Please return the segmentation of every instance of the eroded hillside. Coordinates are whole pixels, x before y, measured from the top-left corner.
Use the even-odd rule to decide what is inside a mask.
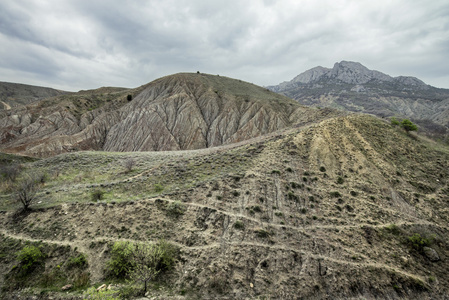
[[[167,298],[271,298],[275,299],[306,298],[334,299],[338,298],[427,299],[444,299],[449,292],[447,275],[449,200],[447,180],[449,171],[449,152],[447,148],[405,133],[374,117],[354,115],[325,120],[318,124],[291,129],[236,145],[192,151],[128,153],[83,152],[63,155],[24,164],[23,172],[46,171],[48,178],[32,211],[26,214],[13,214],[12,191],[3,185],[1,202],[4,211],[1,215],[3,245],[19,248],[15,243],[26,240],[42,241],[48,248],[64,246],[70,254],[75,250],[86,254],[92,283],[105,281],[105,265],[110,256],[111,243],[118,240],[155,242],[162,238],[180,247],[181,253],[175,269],[163,276],[158,283],[164,287],[150,293]],[[68,256],[54,254],[44,262],[48,273],[59,265],[63,267]],[[16,259],[5,251],[1,274],[10,275]],[[132,171],[126,172],[122,163],[131,158],[136,162]],[[92,192],[102,190],[105,198],[92,202]],[[2,279],[3,287],[11,289],[11,283]],[[174,205],[180,209],[173,213]]]
[[[0,127],[1,149],[6,152],[17,153],[40,157],[81,150],[135,151],[183,150],[205,148],[238,142],[294,125],[302,124],[337,115],[335,111],[305,108],[292,100],[271,92],[266,89],[239,80],[204,74],[176,74],[159,79],[135,90],[106,88],[83,92],[44,101],[24,108],[3,112],[0,119]]]

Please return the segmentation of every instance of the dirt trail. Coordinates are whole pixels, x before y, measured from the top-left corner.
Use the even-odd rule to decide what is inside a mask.
[[[222,241],[200,246],[187,246],[174,241],[168,241],[182,249],[197,250],[204,250],[223,247],[224,245],[230,247],[234,246],[243,247],[251,247],[266,248],[286,251],[299,252],[303,255],[318,260],[326,261],[342,265],[351,265],[359,267],[370,267],[378,269],[384,269],[401,274],[407,277],[417,279],[425,282],[425,279],[419,276],[398,269],[390,265],[371,262],[359,262],[351,261],[335,258],[329,256],[317,254],[310,251],[282,245],[275,245],[253,242],[242,242]],[[43,242],[49,244],[54,244],[64,246],[78,247],[79,250],[87,255],[88,264],[92,267],[92,279],[101,279],[101,271],[103,266],[97,263],[98,261],[97,256],[100,254],[96,250],[90,249],[78,241],[60,241],[44,239],[35,239],[27,237],[22,234],[17,234],[9,232],[4,229],[0,229],[0,233],[8,237],[20,240],[36,242]],[[92,241],[123,241],[137,243],[141,242],[140,240],[128,239],[119,239],[104,237],[97,237]],[[152,241],[147,242],[154,243]]]
[[[4,106],[4,109],[7,110],[11,110],[11,106],[4,102],[5,101],[0,101]]]

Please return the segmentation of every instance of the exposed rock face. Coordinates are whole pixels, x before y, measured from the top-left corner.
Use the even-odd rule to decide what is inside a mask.
[[[379,116],[395,116],[411,118],[422,127],[434,132],[445,133],[449,124],[449,90],[435,88],[426,84],[417,78],[404,76],[392,77],[381,72],[369,69],[357,62],[343,61],[335,64],[332,69],[317,67],[302,73],[289,82],[284,82],[276,86],[267,87],[271,90],[290,97],[305,105],[331,107],[353,111],[375,114]]]
[[[37,105],[10,111],[0,119],[0,137],[4,151],[19,152],[34,156],[47,156],[70,151],[100,149],[108,151],[117,151],[180,150],[206,148],[237,142],[275,131],[295,124],[308,122],[325,116],[329,111],[308,109],[285,97],[273,93],[263,88],[244,82],[224,77],[201,74],[178,74],[159,79],[141,88],[132,101],[116,105],[114,101],[76,116],[77,109],[72,108],[73,103],[63,107],[55,105],[47,106]],[[117,101],[123,101],[123,95]]]

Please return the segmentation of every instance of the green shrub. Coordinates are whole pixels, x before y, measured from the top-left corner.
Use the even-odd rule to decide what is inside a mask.
[[[258,213],[262,212],[262,210],[260,206],[252,206],[252,208],[254,212],[258,212]]]
[[[391,125],[396,126],[397,126],[401,123],[394,117],[392,117],[391,120]]]
[[[279,175],[282,173],[278,170],[272,170],[271,174],[275,174]]]
[[[107,268],[111,277],[122,278],[129,278],[129,272],[132,267],[132,252],[133,248],[131,243],[118,241],[113,244],[111,251],[111,257],[107,264]]]
[[[326,172],[326,168],[323,166],[321,166],[319,170],[322,172]]]
[[[355,191],[350,191],[351,196],[355,196],[354,197],[358,195],[359,194]]]
[[[401,232],[400,228],[396,225],[395,224],[391,224],[387,226],[386,225],[385,230],[395,235],[399,235]]]
[[[267,231],[263,229],[259,229],[257,230],[256,231],[256,235],[260,238],[266,238],[270,236],[270,232]]]
[[[82,253],[75,257],[70,257],[67,263],[67,268],[70,269],[74,268],[78,268],[82,269],[87,267],[87,260],[85,255]]]
[[[289,200],[293,200],[297,202],[298,200],[299,202],[299,197],[292,192],[289,192],[287,195]]]
[[[45,253],[44,255],[39,248],[31,245],[32,246],[25,246],[22,250],[17,253],[17,258],[21,265],[22,270],[26,272],[27,272],[33,269],[38,265],[42,263],[45,257]]]
[[[180,201],[176,201],[168,204],[167,209],[167,213],[169,216],[176,217],[176,218],[184,214],[184,213],[186,209],[184,203],[183,205]]]
[[[286,171],[291,173],[292,171],[293,173],[293,169],[289,167],[285,169],[287,170]]]
[[[336,198],[343,196],[337,191],[332,191],[334,192],[330,192],[330,196]]]
[[[92,201],[98,201],[103,199],[104,197],[105,192],[104,191],[100,189],[97,189],[91,192],[91,197]]]
[[[414,233],[412,236],[408,237],[408,241],[411,246],[411,247],[420,252],[422,252],[424,247],[430,246],[431,245],[433,241],[433,237],[428,238],[424,237],[417,233]]]
[[[239,230],[243,230],[245,226],[243,222],[239,220],[235,222],[233,226],[234,226],[234,228]]]
[[[237,191],[233,191],[232,194],[234,197],[238,197],[240,194],[241,193]]]
[[[164,188],[161,184],[157,183],[159,184],[155,184],[154,187],[154,191],[157,193],[159,193],[163,191],[164,189]]]
[[[339,176],[337,179],[337,184],[343,184],[344,182],[344,181],[343,177]]]
[[[401,127],[407,132],[412,131],[416,131],[418,129],[416,125],[409,120],[407,119],[403,119],[401,123]]]

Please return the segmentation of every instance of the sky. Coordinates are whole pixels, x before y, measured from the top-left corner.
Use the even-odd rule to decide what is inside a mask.
[[[291,80],[297,75],[316,66],[331,67],[342,60],[359,62],[370,69],[377,70],[392,76],[414,76],[435,87],[449,88],[449,1],[445,0],[310,0],[145,0],[15,0],[0,2],[0,81],[15,82],[56,88],[69,91],[92,89],[104,86],[137,87],[164,76],[180,72],[200,72],[226,76],[265,86]]]

